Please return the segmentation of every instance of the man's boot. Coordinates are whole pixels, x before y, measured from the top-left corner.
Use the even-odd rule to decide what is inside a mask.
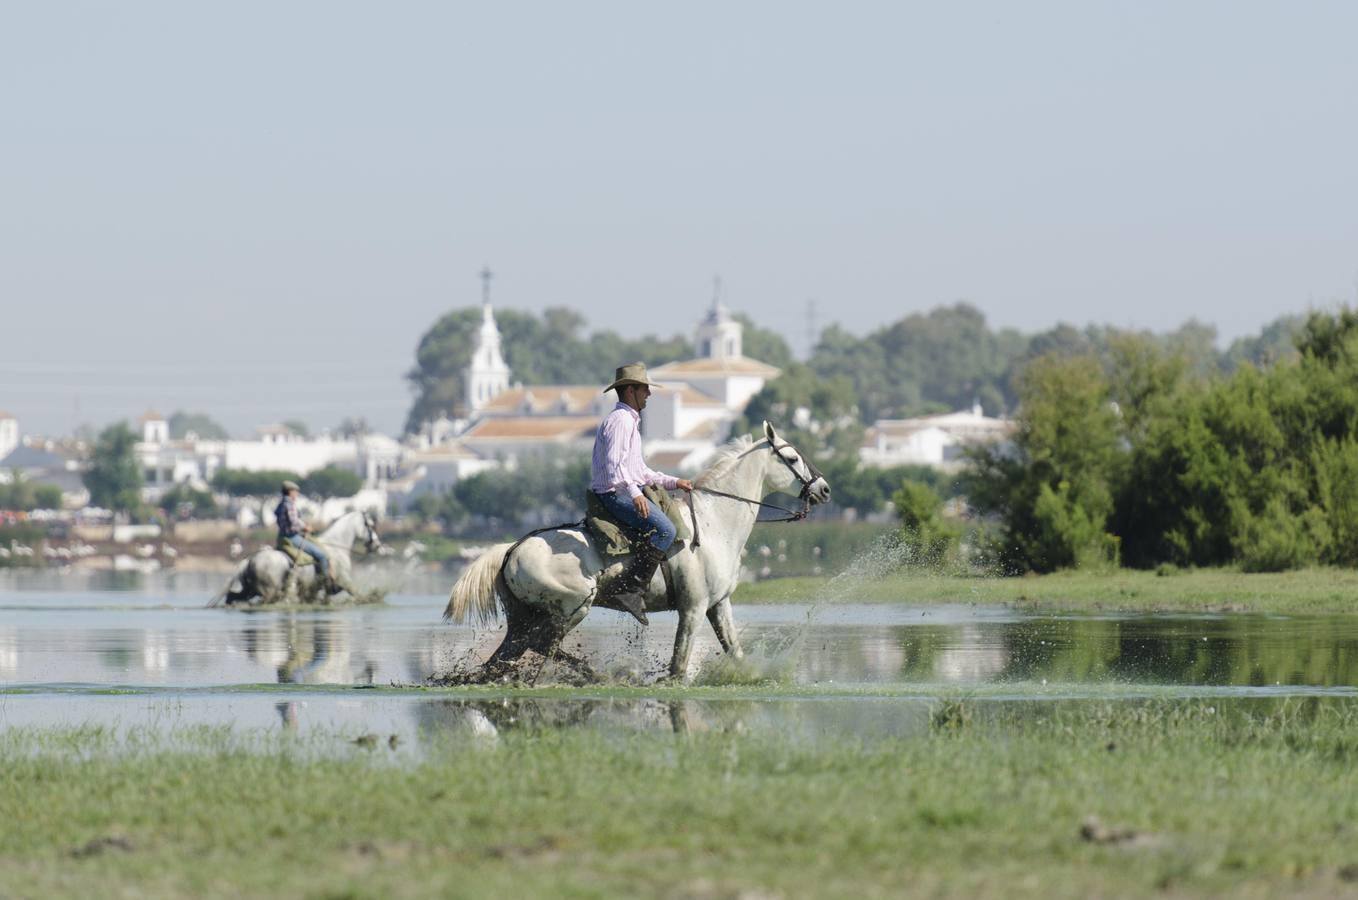
[[[658,550],[647,541],[641,545],[626,567],[605,590],[604,595],[598,599],[610,599],[616,601],[642,625],[650,624],[646,615],[644,595],[660,563],[665,557],[665,551]]]
[[[324,577],[325,590],[327,595],[335,595],[340,593],[347,589],[328,571]]]

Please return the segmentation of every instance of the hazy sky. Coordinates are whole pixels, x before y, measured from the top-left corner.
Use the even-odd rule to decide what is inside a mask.
[[[1349,2],[773,3],[43,3],[2,0],[0,13],[0,403],[29,431],[61,432],[155,409],[204,409],[241,434],[257,423],[297,416],[320,428],[351,414],[396,431],[411,399],[402,378],[421,332],[444,310],[478,301],[480,266],[494,268],[496,305],[532,309],[562,303],[624,333],[691,331],[720,272],[729,304],[804,345],[806,303],[855,332],[959,298],[977,304],[994,324],[1037,330],[1061,321],[1168,329],[1195,315],[1234,338],[1283,313],[1353,299],[1358,269],[1358,5]]]

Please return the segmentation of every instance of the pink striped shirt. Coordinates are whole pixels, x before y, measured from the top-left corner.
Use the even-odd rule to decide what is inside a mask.
[[[641,453],[640,413],[620,400],[611,412],[603,419],[598,428],[592,456],[592,473],[590,489],[599,494],[620,490],[632,498],[639,496],[644,485],[659,485],[668,490],[676,489],[678,478],[654,471],[646,466]]]

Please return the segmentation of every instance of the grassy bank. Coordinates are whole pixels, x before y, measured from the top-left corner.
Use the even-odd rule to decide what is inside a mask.
[[[1334,613],[1358,612],[1358,570],[1327,568],[1278,573],[1249,574],[1229,569],[1180,570],[1168,574],[1124,569],[1103,573],[1070,571],[1041,576],[1009,577],[970,577],[935,574],[903,573],[861,580],[848,577],[774,579],[740,586],[735,596],[736,603],[829,602],[978,603],[1018,605],[1063,611],[1223,612]]]
[[[223,733],[206,733],[175,750],[153,743],[119,753],[98,733],[7,733],[0,741],[0,815],[11,825],[0,832],[0,879],[9,895],[287,896],[730,896],[889,895],[1081,897],[1151,893],[1269,895],[1284,891],[1328,896],[1354,887],[1358,872],[1353,832],[1358,822],[1358,712],[1298,705],[1270,715],[1222,714],[1203,704],[1127,704],[1014,713],[952,703],[935,710],[933,731],[919,738],[866,745],[831,740],[805,746],[733,732],[685,736],[577,731],[508,732],[483,743],[435,750],[421,763],[394,765],[388,748],[356,748],[333,736],[291,746],[275,738],[253,748]],[[327,741],[338,756],[317,755],[315,741]]]

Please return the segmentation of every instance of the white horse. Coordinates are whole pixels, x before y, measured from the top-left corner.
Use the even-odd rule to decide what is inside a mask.
[[[315,565],[300,566],[291,585],[285,587],[291,562],[283,552],[272,548],[258,550],[245,560],[222,592],[210,601],[209,606],[216,606],[223,602],[229,605],[246,602],[271,604],[290,602],[316,602],[325,600],[324,587],[316,576]],[[375,516],[370,512],[353,511],[340,516],[327,528],[311,539],[326,551],[331,575],[352,594],[351,581],[352,564],[351,547],[357,539],[363,539],[367,553],[375,552],[381,547]]]
[[[771,493],[792,490],[808,506],[829,500],[830,486],[815,466],[765,422],[763,441],[744,436],[728,443],[697,481],[693,501],[699,546],[687,545],[671,558],[675,600],[669,598],[661,572],[653,579],[645,598],[647,611],[676,609],[680,617],[669,671],[672,678],[683,678],[687,673],[697,622],[706,614],[723,649],[739,659],[743,654],[732,618],[731,597],[737,585],[741,553],[754,526],[761,501]],[[486,664],[492,673],[531,650],[552,656],[564,635],[581,622],[595,603],[601,578],[616,576],[622,562],[607,566],[582,528],[567,528],[532,535],[519,543],[494,546],[469,566],[453,587],[444,618],[461,624],[473,617],[483,623],[497,619],[496,595],[504,607],[508,628],[503,641]],[[600,606],[622,609],[612,601],[598,601]]]

